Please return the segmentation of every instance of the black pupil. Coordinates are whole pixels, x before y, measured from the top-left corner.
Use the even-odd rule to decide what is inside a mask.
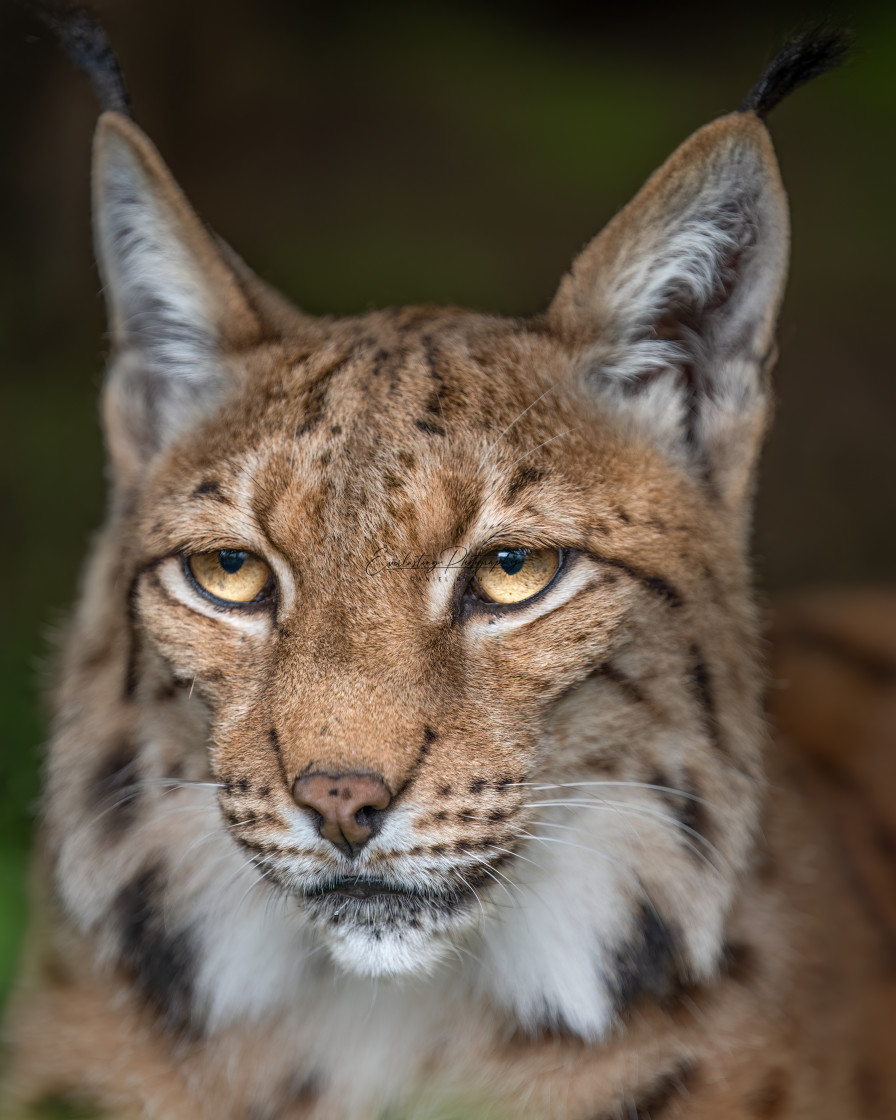
[[[223,549],[219,551],[219,562],[224,571],[230,574],[236,573],[243,565],[248,555],[245,551],[230,549]]]
[[[505,549],[498,552],[498,560],[503,571],[509,575],[515,575],[520,571],[524,564],[528,553],[527,549],[519,548],[514,549]]]

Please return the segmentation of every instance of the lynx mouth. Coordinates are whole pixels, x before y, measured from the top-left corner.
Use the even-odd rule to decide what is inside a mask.
[[[306,885],[300,892],[311,915],[327,921],[359,921],[364,924],[383,922],[389,925],[412,924],[419,920],[430,922],[450,921],[474,904],[474,896],[471,890],[450,886],[408,886],[397,882],[360,876],[347,876],[324,882]]]
[[[335,895],[360,899],[384,896],[400,896],[418,900],[422,896],[417,892],[390,882],[362,877],[343,877],[329,884],[308,888],[303,893],[310,898],[323,897]]]

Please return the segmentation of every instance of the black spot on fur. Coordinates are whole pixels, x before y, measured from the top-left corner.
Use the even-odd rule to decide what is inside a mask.
[[[851,34],[841,29],[835,30],[823,27],[815,27],[795,36],[787,42],[752,88],[740,107],[741,111],[753,111],[762,119],[786,96],[807,82],[837,67],[847,58],[852,42]]]
[[[444,437],[446,433],[445,428],[441,425],[434,422],[428,419],[419,419],[415,422],[417,428],[427,434]]]
[[[219,481],[211,479],[206,479],[197,486],[192,493],[191,497],[196,498],[209,497],[219,500],[223,498]]]
[[[104,830],[113,837],[120,837],[134,822],[138,814],[140,795],[135,786],[137,778],[137,752],[132,740],[125,738],[107,755],[103,757],[91,780],[90,790],[94,804],[101,815],[99,819]]]
[[[447,783],[442,783],[437,789],[438,796],[443,797],[447,797],[451,795],[453,791],[453,786]]]
[[[517,469],[512,476],[506,487],[504,499],[508,505],[523,491],[542,482],[546,474],[540,469],[530,466],[525,466]]]
[[[472,781],[469,785],[469,791],[471,794],[478,795],[487,787],[488,783],[486,779],[479,778]]]
[[[426,726],[424,729],[424,742],[428,745],[435,741],[437,734],[432,728]]]
[[[404,479],[391,470],[386,470],[383,475],[383,481],[386,491],[390,493],[404,488]]]
[[[190,1024],[195,954],[189,930],[171,928],[162,910],[164,888],[162,867],[158,865],[144,871],[119,892],[112,912],[120,929],[121,960],[128,971],[132,973],[137,990],[168,1028],[184,1032],[188,1031]]]
[[[677,942],[674,933],[652,905],[645,903],[640,908],[633,937],[615,952],[615,972],[610,978],[620,1014],[625,1014],[637,1002],[643,998],[653,998],[663,1002],[669,999],[680,985]]]

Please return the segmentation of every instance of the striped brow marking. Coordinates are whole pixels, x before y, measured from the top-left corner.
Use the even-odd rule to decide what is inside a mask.
[[[197,485],[190,495],[191,499],[201,499],[206,498],[228,505],[232,504],[222,491],[220,483],[216,479],[207,478]]]
[[[643,571],[625,561],[587,550],[584,554],[597,563],[607,565],[619,570],[638,582],[652,593],[662,599],[671,607],[677,608],[683,605],[684,600],[680,592],[665,578],[652,573]]]

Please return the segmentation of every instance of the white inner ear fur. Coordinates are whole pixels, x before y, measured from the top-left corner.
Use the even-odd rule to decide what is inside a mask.
[[[105,413],[111,453],[120,472],[140,470],[155,453],[214,409],[236,377],[222,353],[222,333],[228,310],[222,302],[224,263],[215,260],[214,243],[191,211],[148,141],[129,123],[100,123],[94,171],[94,219],[97,256],[104,282],[114,348],[106,390]]]
[[[121,347],[136,347],[143,357],[166,371],[166,375],[194,379],[199,375],[196,363],[214,353],[218,335],[210,308],[211,301],[199,265],[180,240],[173,215],[154,192],[136,158],[125,142],[116,137],[106,143],[98,169],[95,222],[98,254],[105,283],[113,335]]]
[[[789,237],[786,203],[771,145],[763,126],[749,114],[733,114],[702,129],[673,155],[628,207],[586,248],[562,285],[552,312],[569,325],[594,324],[596,339],[580,353],[577,365],[590,393],[597,391],[622,422],[684,463],[697,460],[739,496],[755,450],[765,408],[764,370],[771,357],[773,330],[786,276]]]

